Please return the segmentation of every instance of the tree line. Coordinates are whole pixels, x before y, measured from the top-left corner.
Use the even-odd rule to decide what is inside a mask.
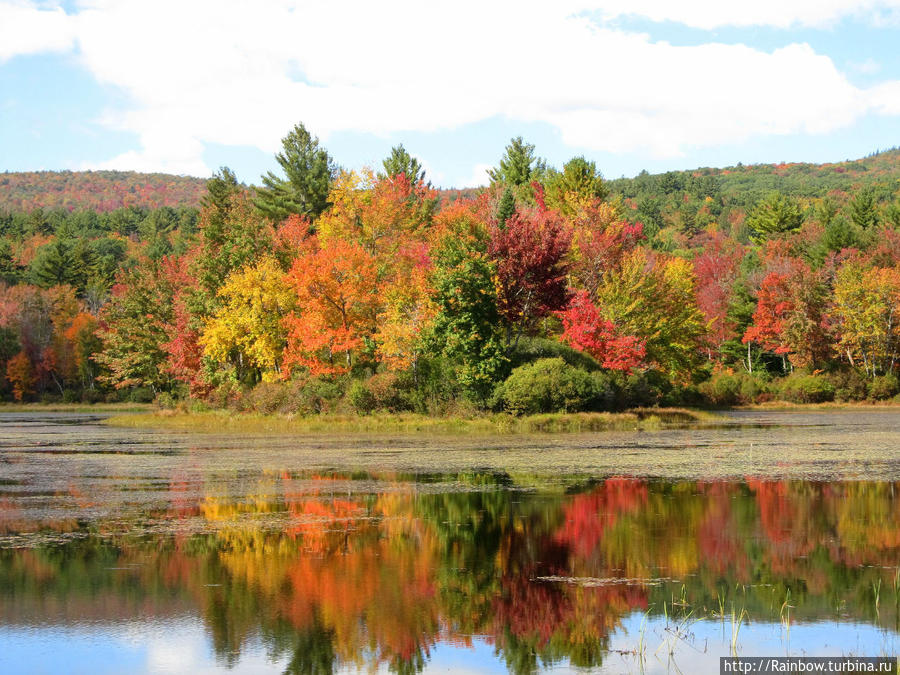
[[[197,400],[244,409],[309,413],[331,410],[444,412],[496,408],[518,413],[609,409],[649,404],[730,404],[775,397],[804,401],[892,397],[900,390],[896,376],[900,287],[897,195],[872,183],[812,198],[772,190],[743,212],[721,187],[721,176],[673,174],[607,182],[593,161],[577,156],[559,168],[550,167],[523,138],[513,138],[491,175],[488,189],[450,196],[431,187],[419,161],[400,144],[377,170],[343,170],[301,123],[283,139],[277,172],[267,172],[258,187],[247,188],[225,167],[209,180],[198,212],[190,208],[22,214],[0,218],[0,271],[6,284],[0,307],[0,358],[6,395],[16,399],[51,398]],[[689,222],[673,204],[688,204],[702,202]],[[657,218],[647,217],[647,198],[661,200]]]

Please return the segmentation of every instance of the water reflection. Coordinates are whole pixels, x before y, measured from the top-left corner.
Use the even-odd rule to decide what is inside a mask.
[[[83,492],[76,481],[52,498],[79,506],[78,515],[66,518],[37,517],[29,498],[6,491],[0,505],[0,626],[48,632],[55,628],[154,620],[175,640],[181,621],[201,620],[220,666],[234,666],[262,651],[271,665],[288,672],[327,672],[340,668],[387,668],[395,672],[417,672],[448,650],[470,650],[500,661],[512,672],[527,672],[557,664],[591,668],[614,660],[618,671],[667,654],[717,663],[719,654],[752,652],[754,644],[777,634],[779,653],[819,653],[824,645],[804,636],[803,625],[858,626],[856,653],[878,655],[895,647],[900,599],[900,502],[897,483],[792,481],[672,482],[616,477],[595,481],[574,479],[548,486],[538,477],[472,472],[441,476],[394,473],[269,471],[240,479],[241,488],[224,490],[218,478],[181,466],[171,471],[156,500],[111,515],[85,516],[93,506],[135,486],[110,482],[106,492]],[[734,636],[734,616],[745,618]]]

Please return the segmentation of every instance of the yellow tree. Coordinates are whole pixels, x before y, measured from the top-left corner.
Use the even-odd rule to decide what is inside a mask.
[[[284,279],[284,274],[273,257],[264,257],[254,265],[246,267],[229,275],[218,292],[220,307],[204,326],[200,339],[206,358],[215,363],[230,365],[239,381],[249,375],[271,380],[281,372],[281,359],[286,342],[287,332],[281,319],[295,308],[296,296]]]
[[[623,257],[619,274],[606,276],[597,291],[598,303],[602,316],[616,325],[626,334],[635,336],[646,345],[646,360],[673,376],[687,380],[698,362],[700,341],[707,329],[707,325],[697,305],[695,291],[696,281],[691,263],[683,259],[655,256],[643,248],[637,248]]]
[[[832,316],[836,323],[840,337],[840,347],[852,366],[862,367],[867,374],[873,377],[880,374],[893,372],[900,345],[900,271],[895,268],[876,268],[866,269],[857,263],[849,263],[839,270],[835,283]]]
[[[381,286],[383,310],[379,318],[377,331],[375,337],[377,358],[390,370],[400,371],[416,365],[418,357],[419,337],[434,318],[437,308],[432,298],[432,290],[429,278],[433,266],[424,243],[416,246],[401,250],[395,276]]]

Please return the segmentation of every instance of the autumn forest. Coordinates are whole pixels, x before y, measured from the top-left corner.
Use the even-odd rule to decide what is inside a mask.
[[[248,187],[225,167],[208,180],[121,173],[0,174],[0,393],[6,401],[155,401],[165,407],[183,402],[246,411],[295,413],[405,411],[442,415],[492,410],[518,414],[613,410],[646,405],[730,405],[779,400],[805,403],[891,399],[900,393],[900,150],[839,164],[738,166],[606,180],[595,163],[581,156],[551,168],[522,137],[513,139],[490,174],[490,187],[460,191],[434,189],[418,160],[398,145],[378,168],[342,169],[300,123],[284,137],[275,170]]]

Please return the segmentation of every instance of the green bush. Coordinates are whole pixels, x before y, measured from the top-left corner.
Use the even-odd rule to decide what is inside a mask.
[[[151,387],[134,387],[129,394],[129,400],[133,403],[152,403],[155,398],[155,393]]]
[[[352,383],[349,388],[347,393],[347,397],[351,405],[356,412],[360,414],[367,414],[373,411],[377,408],[377,402],[374,396],[364,382],[357,380]]]
[[[699,390],[708,403],[717,406],[723,406],[740,405],[754,403],[766,389],[766,383],[746,372],[732,373],[721,372],[716,374],[709,380],[699,385]]]
[[[317,414],[330,411],[336,406],[343,393],[342,381],[338,380],[334,381],[317,377],[310,378],[296,381],[292,386],[290,397],[286,402],[283,411],[305,415]]]
[[[526,338],[522,337],[510,356],[510,366],[514,369],[523,365],[545,358],[562,358],[567,364],[576,368],[590,372],[598,371],[602,368],[599,363],[590,356],[556,340],[544,338]]]
[[[62,397],[62,402],[68,404],[76,403],[80,401],[80,396],[76,391],[67,389],[63,392]]]
[[[900,392],[900,382],[896,376],[892,374],[874,377],[870,382],[868,388],[868,394],[870,398],[877,400],[886,400],[892,398]]]
[[[855,369],[835,372],[829,375],[828,378],[835,388],[835,400],[842,401],[856,401],[865,399],[868,394],[868,383]]]
[[[601,388],[603,384],[601,380],[584,371],[569,365],[561,358],[538,359],[540,360],[516,368],[494,394],[506,410],[515,414],[531,414],[555,412],[576,412],[596,406],[602,399],[606,392]]]
[[[672,395],[674,387],[666,375],[655,369],[642,372],[627,374],[619,372],[611,374],[618,387],[616,400],[618,408],[651,407],[660,405]]]
[[[834,400],[835,394],[835,387],[826,377],[813,375],[796,374],[788,377],[780,382],[780,395],[785,400],[800,403],[820,403]]]

